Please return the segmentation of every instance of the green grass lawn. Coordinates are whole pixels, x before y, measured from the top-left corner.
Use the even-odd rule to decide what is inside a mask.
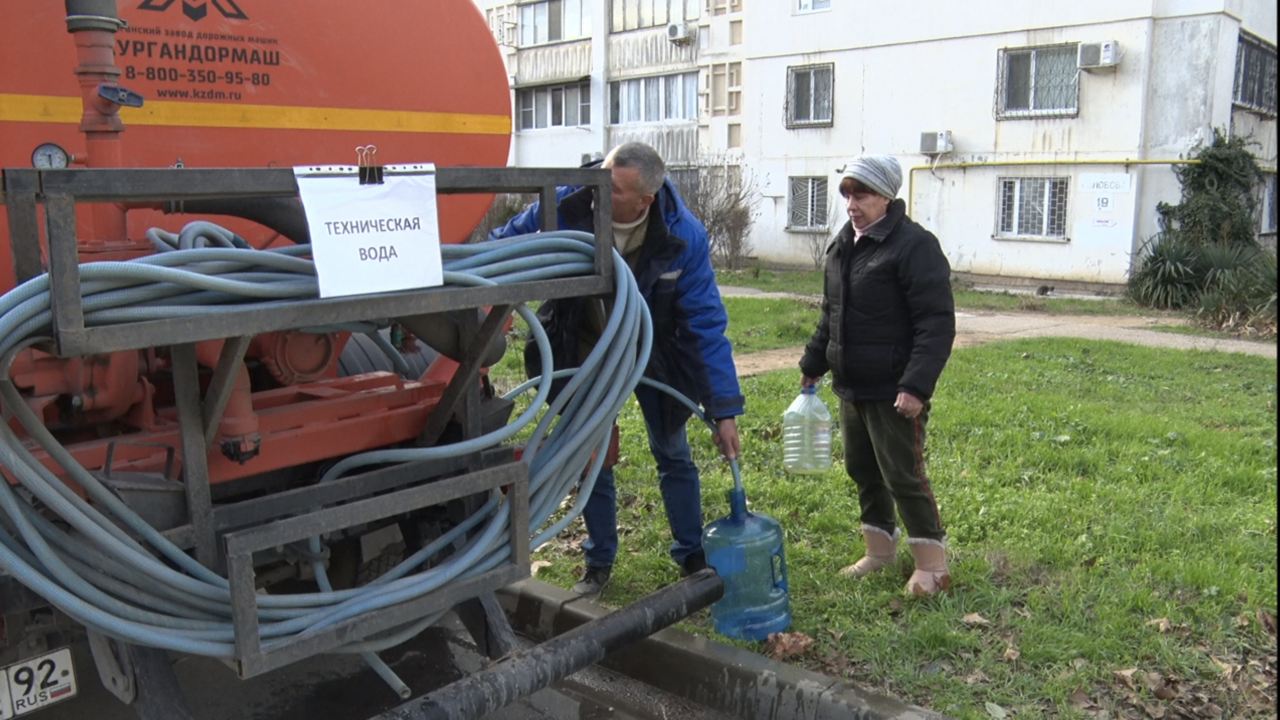
[[[1080,299],[1070,298],[1038,297],[1034,295],[979,291],[957,287],[955,291],[957,308],[973,311],[1005,311],[1042,312],[1054,314],[1167,316],[1171,318],[1183,318],[1183,314],[1163,312],[1139,306],[1123,298]],[[770,292],[786,292],[807,295],[821,295],[823,286],[822,271],[775,271],[761,268],[739,271],[717,270],[717,283],[723,286],[748,287]]]
[[[1115,315],[1181,318],[1185,315],[1142,307],[1122,298],[1109,298],[1089,299],[1044,297],[1006,292],[991,292],[959,288],[954,291],[956,308],[971,311],[996,311],[1039,312],[1062,315]]]
[[[729,326],[726,334],[732,344],[735,355],[779,348],[801,346],[810,341],[820,314],[820,303],[799,300],[741,297],[727,297],[723,299],[729,318]]]
[[[723,286],[749,287],[771,292],[785,292],[806,295],[821,295],[823,288],[823,272],[816,270],[812,271],[794,270],[770,270],[758,267],[746,270],[732,271],[721,268],[716,270],[717,284]]]
[[[1277,591],[1276,366],[1270,359],[1067,339],[1036,339],[956,350],[935,397],[930,439],[931,477],[950,536],[954,590],[941,598],[915,599],[902,595],[908,566],[857,583],[836,574],[862,554],[855,491],[839,465],[824,477],[790,478],[781,471],[780,418],[797,391],[796,371],[784,370],[742,380],[750,414],[741,419],[744,479],[753,510],[777,517],[785,527],[794,617],[793,630],[815,639],[807,653],[791,661],[962,718],[1046,718],[1123,717],[1180,717],[1275,717],[1276,643],[1262,623],[1274,620]],[[603,603],[619,607],[679,578],[667,555],[669,536],[638,407],[632,400],[619,418],[623,441],[618,477],[621,554]],[[704,516],[709,521],[727,514],[725,494],[732,480],[705,431],[694,428],[694,458],[704,470]],[[537,577],[567,587],[581,570],[580,522],[533,556],[549,563]],[[714,637],[706,611],[681,624],[684,630]]]

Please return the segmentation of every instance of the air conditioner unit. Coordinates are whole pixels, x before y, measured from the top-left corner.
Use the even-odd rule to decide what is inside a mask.
[[[680,44],[687,43],[693,40],[695,32],[695,28],[688,24],[681,22],[673,22],[667,25],[667,36],[669,41]]]
[[[925,132],[921,133],[920,150],[920,154],[931,155],[939,155],[952,152],[953,150],[951,131],[930,132]]]
[[[1121,61],[1121,50],[1118,42],[1113,40],[1094,43],[1080,43],[1078,51],[1078,69],[1088,70],[1115,68]]]

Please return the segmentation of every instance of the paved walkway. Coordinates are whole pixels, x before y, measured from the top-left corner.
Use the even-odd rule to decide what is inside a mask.
[[[1196,336],[1150,329],[1157,325],[1168,326],[1176,322],[1169,319],[1132,316],[1059,315],[1035,312],[1022,313],[957,311],[957,347],[966,347],[993,341],[1034,337],[1074,337],[1086,339],[1119,341],[1155,347],[1241,353],[1273,358],[1277,358],[1277,344],[1269,342],[1257,342]],[[745,376],[791,367],[795,369],[803,348],[795,347],[742,355],[736,358],[739,374]],[[789,293],[766,292],[750,288],[720,286],[720,293],[725,296],[747,296],[764,298],[815,299],[811,296]]]

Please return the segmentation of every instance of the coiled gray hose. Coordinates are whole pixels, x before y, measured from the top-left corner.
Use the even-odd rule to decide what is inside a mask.
[[[0,423],[0,461],[22,490],[0,481],[0,567],[75,620],[96,631],[125,642],[220,658],[234,656],[229,581],[199,564],[148,525],[72,457],[43,426],[9,378],[8,368],[17,353],[50,332],[49,278],[40,275],[0,297],[0,403],[83,490],[93,504],[78,496],[32,456],[7,423]],[[599,344],[545,411],[554,370],[546,334],[529,308],[517,305],[542,353],[543,375],[519,391],[537,390],[532,406],[503,429],[453,445],[416,449],[377,450],[344,458],[325,473],[324,482],[365,466],[448,457],[495,446],[533,425],[524,458],[530,462],[530,513],[534,547],[555,534],[582,510],[606,453],[613,421],[641,378],[652,344],[651,319],[628,268],[614,253],[615,305]],[[86,325],[96,325],[218,313],[248,307],[269,311],[275,302],[317,297],[317,287],[308,245],[262,251],[231,248],[237,237],[206,223],[173,241],[171,234],[147,233],[161,253],[134,261],[90,263],[80,266]],[[496,567],[509,559],[509,509],[497,491],[467,521],[368,585],[356,589],[262,596],[257,600],[264,648],[358,615],[408,600]],[[586,233],[558,232],[443,248],[446,286],[477,286],[578,276],[593,272],[594,242]],[[343,647],[344,652],[369,653],[403,642],[440,618],[444,609],[411,625]],[[569,518],[546,525],[567,494],[586,477]],[[464,535],[475,532],[457,552],[428,569],[423,564]]]

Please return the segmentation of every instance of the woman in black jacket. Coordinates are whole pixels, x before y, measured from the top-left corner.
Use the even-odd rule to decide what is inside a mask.
[[[907,531],[916,568],[905,589],[912,595],[932,595],[951,586],[945,551],[945,533],[924,467],[925,433],[933,391],[949,356],[955,334],[955,317],[949,264],[936,237],[906,216],[904,202],[896,197],[903,175],[896,159],[882,155],[864,155],[853,160],[844,170],[839,188],[850,218],[827,250],[822,315],[801,362],[802,385],[811,386],[830,370],[835,394],[839,397],[847,472],[858,487],[866,555],[840,573],[858,579],[895,563],[899,538],[898,515]]]

